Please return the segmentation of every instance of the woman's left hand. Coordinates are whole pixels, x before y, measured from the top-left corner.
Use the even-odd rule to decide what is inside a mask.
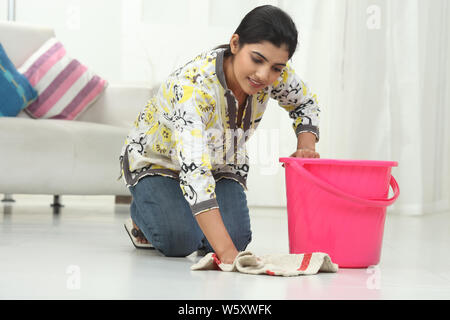
[[[297,149],[294,153],[290,155],[290,157],[307,158],[320,158],[320,154],[315,151],[315,150],[304,148],[300,149]]]
[[[300,148],[302,149],[297,149],[295,152],[290,155],[290,157],[305,158],[320,158],[320,154],[318,153],[314,150],[305,148]],[[285,167],[284,163],[283,162],[282,167]]]

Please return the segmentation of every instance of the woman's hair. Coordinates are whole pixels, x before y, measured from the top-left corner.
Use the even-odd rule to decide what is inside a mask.
[[[247,13],[234,33],[239,35],[239,44],[241,47],[246,44],[259,43],[263,41],[267,41],[280,48],[283,44],[287,45],[289,53],[289,60],[293,55],[297,46],[298,33],[295,25],[291,17],[285,12],[279,8],[271,5],[264,5],[257,7],[248,13]],[[229,44],[225,44],[215,48],[226,48],[225,56],[231,55],[231,49]]]

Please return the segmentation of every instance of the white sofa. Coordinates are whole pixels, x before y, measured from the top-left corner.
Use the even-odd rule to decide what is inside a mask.
[[[117,181],[119,174],[119,155],[127,134],[139,112],[153,93],[155,88],[128,86],[121,86],[110,84],[98,100],[75,121],[61,120],[32,119],[23,111],[16,117],[0,117],[0,193],[9,194],[89,195],[105,195],[130,196],[129,191],[121,180]],[[6,52],[17,68],[49,38],[55,36],[54,29],[13,22],[0,21],[0,40]]]

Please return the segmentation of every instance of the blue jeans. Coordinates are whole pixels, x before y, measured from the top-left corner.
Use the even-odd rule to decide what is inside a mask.
[[[133,198],[131,205],[131,217],[150,243],[165,256],[174,257],[184,257],[198,250],[209,252],[214,251],[204,235],[191,211],[188,203],[184,197],[178,181],[172,178],[156,175],[142,178],[135,186],[129,188]],[[238,251],[243,251],[251,241],[251,233],[249,213],[246,196],[243,188],[238,182],[228,179],[222,179],[216,182],[216,197],[224,224]]]

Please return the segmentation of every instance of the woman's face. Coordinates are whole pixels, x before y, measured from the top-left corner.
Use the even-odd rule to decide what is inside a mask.
[[[251,44],[246,44],[242,47],[239,47],[238,40],[239,35],[234,34],[230,43],[232,52],[234,56],[232,67],[234,75],[234,80],[239,85],[241,90],[247,94],[252,95],[272,84],[279,77],[289,58],[289,52],[287,46],[283,44],[280,48],[267,41]]]

